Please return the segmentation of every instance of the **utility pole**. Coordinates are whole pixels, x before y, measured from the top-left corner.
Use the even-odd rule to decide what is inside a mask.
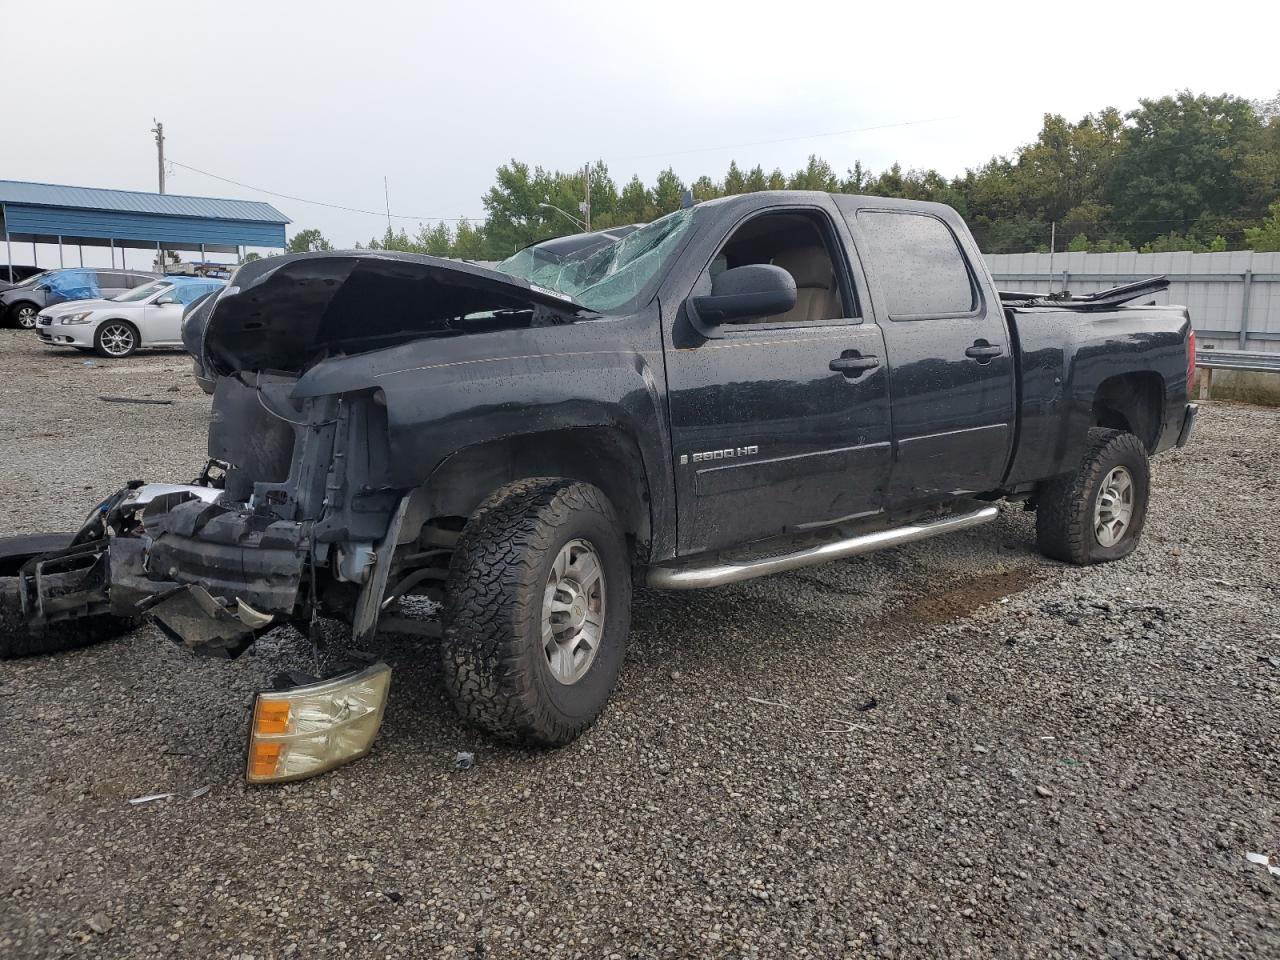
[[[384,197],[387,220],[388,237],[390,237],[392,230],[391,216],[389,206],[389,187],[387,178],[384,174]]]
[[[585,168],[585,199],[581,207],[585,225],[585,232],[591,232],[591,214],[590,191],[591,166],[589,162]]]
[[[151,131],[155,134],[158,153],[158,188],[161,195],[165,194],[166,187],[165,180],[164,139],[163,124],[153,118],[154,126]],[[166,274],[165,253],[157,242],[157,261],[155,265],[156,272]]]
[[[166,190],[165,177],[164,140],[163,124],[153,119],[155,126],[151,129],[155,136],[158,153],[158,185],[160,194],[165,194]]]

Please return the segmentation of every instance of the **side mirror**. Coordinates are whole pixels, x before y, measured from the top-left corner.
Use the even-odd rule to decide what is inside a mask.
[[[176,299],[170,296],[158,298],[155,302],[156,306],[171,305],[177,303]]]
[[[710,295],[689,298],[689,313],[694,326],[702,335],[710,335],[714,328],[723,323],[784,313],[792,309],[797,301],[796,285],[792,275],[782,267],[766,264],[750,264],[727,270],[714,277]]]

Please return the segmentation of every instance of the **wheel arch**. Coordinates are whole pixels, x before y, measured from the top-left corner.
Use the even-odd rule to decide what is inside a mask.
[[[1164,379],[1159,373],[1152,371],[1135,371],[1110,377],[1098,385],[1092,404],[1092,426],[1119,430],[1137,435],[1149,454],[1154,452],[1164,427],[1166,387]]]
[[[416,512],[426,520],[448,517],[469,517],[480,503],[494,491],[512,481],[541,476],[560,477],[590,483],[602,490],[618,512],[628,536],[635,540],[637,559],[647,558],[652,539],[653,523],[649,480],[638,441],[619,428],[600,425],[533,432],[487,440],[457,450],[435,468],[421,490]]]

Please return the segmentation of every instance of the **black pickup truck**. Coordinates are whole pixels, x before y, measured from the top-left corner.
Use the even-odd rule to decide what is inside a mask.
[[[86,642],[146,611],[171,638],[198,652],[234,656],[266,628],[289,622],[306,631],[320,616],[348,622],[355,648],[379,627],[438,635],[447,687],[464,716],[499,737],[550,746],[571,741],[601,712],[625,657],[633,582],[670,590],[710,587],[969,528],[995,518],[1002,497],[1036,509],[1038,546],[1048,556],[1079,565],[1123,558],[1138,544],[1148,503],[1149,457],[1188,440],[1196,410],[1187,400],[1196,346],[1185,308],[1134,303],[1164,287],[1159,279],[1080,298],[999,292],[959,214],[942,204],[808,192],[764,192],[693,205],[626,234],[533,245],[493,268],[429,257],[370,251],[282,256],[247,264],[188,326],[191,347],[216,381],[206,469],[193,485],[132,484],[96,508],[72,540],[40,554],[15,540],[8,549],[0,652],[12,655]],[[328,767],[285,744],[250,758],[251,779],[288,779]],[[254,730],[282,738],[301,734],[259,703]],[[437,621],[406,618],[401,608],[424,596]]]

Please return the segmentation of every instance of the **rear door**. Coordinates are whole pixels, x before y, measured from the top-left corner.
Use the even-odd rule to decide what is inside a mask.
[[[112,299],[128,291],[132,285],[128,283],[125,275],[114,271],[96,271],[102,299]]]
[[[1012,445],[1014,414],[1014,370],[1009,336],[1001,304],[989,294],[979,255],[957,214],[947,208],[866,205],[865,198],[839,197],[835,199],[855,236],[884,333],[889,363],[894,442],[894,458],[886,506],[900,507],[998,488],[1004,476]]]

